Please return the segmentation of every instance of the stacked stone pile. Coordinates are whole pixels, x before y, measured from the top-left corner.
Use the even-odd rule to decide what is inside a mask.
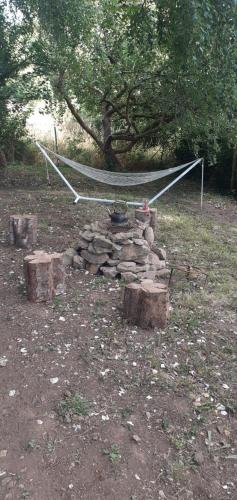
[[[166,254],[164,250],[154,246],[154,233],[149,220],[144,222],[137,219],[130,219],[128,223],[121,225],[113,225],[109,218],[101,221],[97,221],[85,226],[79,233],[79,238],[74,248],[69,248],[64,254],[64,261],[66,265],[72,265],[74,268],[85,269],[94,274],[102,274],[106,277],[111,278],[122,277],[126,282],[130,282],[146,278],[153,279],[166,276],[169,272],[166,267]]]

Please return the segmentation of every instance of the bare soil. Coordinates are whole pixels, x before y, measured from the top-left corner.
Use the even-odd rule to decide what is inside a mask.
[[[15,500],[26,498],[32,500],[198,500],[236,498],[237,448],[236,427],[236,374],[235,370],[237,325],[236,316],[236,249],[236,203],[206,195],[204,218],[200,220],[197,192],[190,193],[190,203],[185,202],[185,196],[168,196],[160,207],[157,240],[166,247],[171,261],[175,258],[176,247],[181,248],[182,259],[205,268],[210,275],[205,283],[196,278],[175,273],[171,289],[172,312],[169,327],[163,331],[146,331],[127,325],[122,318],[120,308],[121,283],[104,279],[71,269],[67,269],[67,292],[50,304],[29,304],[25,295],[22,263],[27,251],[10,247],[7,242],[8,217],[16,212],[38,214],[39,224],[38,249],[62,251],[75,242],[81,225],[105,215],[105,207],[93,205],[72,206],[65,191],[1,189],[0,194],[0,355],[0,384],[1,424],[0,445],[0,498]],[[86,402],[86,416],[74,413],[75,407],[64,417],[60,414],[59,403],[73,398],[76,393]],[[190,240],[187,219],[195,235],[197,225],[202,233],[203,241]],[[228,252],[222,257],[216,245],[228,246]],[[230,279],[230,286],[226,292],[221,280],[225,280]]]

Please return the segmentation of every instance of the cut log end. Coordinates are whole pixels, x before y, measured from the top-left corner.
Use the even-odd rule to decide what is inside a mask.
[[[160,283],[155,283],[150,280],[145,280],[139,284],[132,283],[127,285],[124,290],[123,309],[124,316],[128,321],[145,329],[148,328],[164,328],[166,327],[169,315],[169,294],[167,285]]]

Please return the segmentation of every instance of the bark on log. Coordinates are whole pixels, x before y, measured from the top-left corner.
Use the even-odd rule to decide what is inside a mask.
[[[139,316],[139,307],[141,288],[141,284],[131,283],[124,288],[123,307],[123,309],[124,317],[128,319],[130,323],[136,324],[137,320]]]
[[[135,218],[140,221],[144,223],[145,222],[149,222],[150,224],[150,217],[151,219],[150,212],[151,211],[143,211],[145,210],[138,208],[140,209],[135,209]]]
[[[37,239],[37,215],[10,215],[9,230],[9,240],[10,244],[14,245],[19,248],[30,248],[36,243]]]
[[[32,255],[25,257],[24,262],[24,271],[26,284],[27,296],[29,301],[34,302],[44,302],[52,300],[55,294],[54,289],[53,279],[52,260],[46,253],[41,255]]]
[[[48,254],[43,251],[36,251],[31,255],[24,258],[24,270],[28,300],[32,302],[44,302],[52,300],[54,296],[63,293],[65,289],[65,270],[63,260],[63,255],[58,253]]]
[[[65,268],[63,258],[63,254],[57,253],[52,253],[54,254],[50,254],[50,255],[52,262],[53,282],[55,293],[57,295],[59,295],[65,291]]]
[[[164,328],[166,327],[169,314],[169,296],[168,287],[161,283],[155,283],[150,280],[145,280],[140,284],[135,284],[133,283],[129,284],[125,287],[123,303],[123,310],[125,318],[130,322],[139,326],[145,329],[148,328]]]
[[[157,228],[157,209],[155,208],[151,208],[150,211],[150,225],[152,228],[154,232]]]

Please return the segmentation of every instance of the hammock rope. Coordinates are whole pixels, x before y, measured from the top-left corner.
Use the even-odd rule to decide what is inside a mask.
[[[194,160],[179,166],[163,170],[147,172],[130,173],[118,172],[114,172],[102,170],[87,166],[69,159],[43,146],[44,150],[51,154],[63,163],[71,167],[80,173],[92,179],[102,183],[110,185],[125,186],[133,186],[147,183],[152,182],[159,179],[177,172],[182,169],[192,164]]]

